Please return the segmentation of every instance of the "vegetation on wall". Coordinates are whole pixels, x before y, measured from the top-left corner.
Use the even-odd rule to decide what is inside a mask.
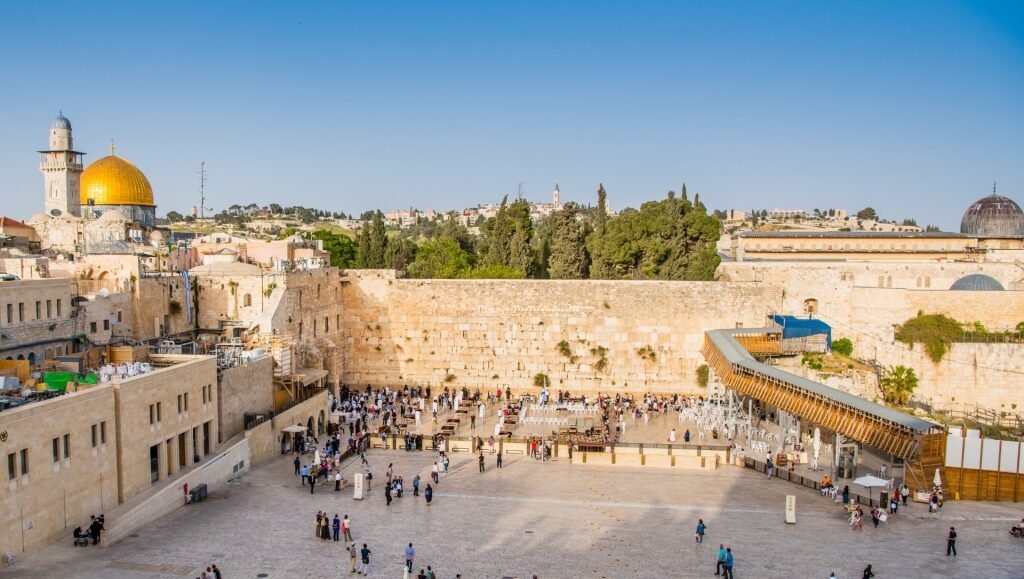
[[[656,352],[650,345],[646,345],[642,347],[637,349],[636,351],[639,357],[646,360],[652,361],[656,361],[657,357]]]
[[[534,376],[533,383],[535,387],[545,387],[550,384],[550,381],[548,375],[544,373],[538,373]]]
[[[182,309],[181,303],[176,300],[169,300],[169,310],[172,315],[180,313]]]
[[[943,314],[924,314],[920,311],[917,316],[907,321],[896,329],[895,339],[911,346],[915,343],[922,343],[930,359],[936,363],[940,362],[948,350],[948,345],[963,335],[963,329],[959,322]]]
[[[708,384],[709,378],[709,367],[705,364],[701,364],[696,370],[697,379],[698,385],[702,388],[706,388]]]

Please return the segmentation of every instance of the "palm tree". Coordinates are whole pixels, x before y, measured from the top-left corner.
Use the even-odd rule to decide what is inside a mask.
[[[885,402],[898,405],[905,405],[918,384],[918,379],[914,370],[901,365],[899,366],[892,366],[887,370],[886,375],[881,381],[881,388]]]

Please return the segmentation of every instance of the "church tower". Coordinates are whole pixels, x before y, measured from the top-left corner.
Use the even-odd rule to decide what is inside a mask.
[[[553,204],[555,208],[559,208],[561,206],[560,201],[560,192],[558,184],[556,183],[553,193]]]
[[[49,150],[37,151],[41,154],[40,169],[44,177],[44,209],[46,214],[53,216],[70,214],[76,216],[81,216],[80,201],[80,176],[83,171],[83,153],[73,150],[72,128],[69,120],[60,113],[52,124],[49,135]]]

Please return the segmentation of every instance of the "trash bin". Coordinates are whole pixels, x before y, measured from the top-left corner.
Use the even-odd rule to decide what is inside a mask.
[[[202,483],[190,490],[190,502],[195,503],[202,500],[206,498],[208,493],[208,488],[206,484]]]
[[[879,496],[879,504],[883,509],[888,507],[888,505],[890,498],[888,491],[880,491]]]

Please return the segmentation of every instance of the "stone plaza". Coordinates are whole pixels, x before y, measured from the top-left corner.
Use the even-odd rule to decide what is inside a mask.
[[[734,549],[738,577],[827,577],[832,570],[839,578],[859,577],[866,564],[872,564],[877,577],[1024,577],[1024,541],[1009,536],[1007,529],[1021,517],[1021,509],[1011,504],[948,501],[940,514],[930,515],[924,505],[911,504],[878,528],[850,529],[842,507],[814,491],[732,465],[708,471],[572,464],[565,458],[545,463],[522,455],[505,455],[503,469],[495,469],[495,455],[485,454],[486,472],[480,474],[476,455],[452,453],[450,471],[442,476],[431,505],[411,493],[412,476],[420,472],[425,488],[435,453],[373,450],[368,456],[375,483],[363,501],[353,500],[351,485],[338,494],[331,484],[320,484],[312,496],[293,471],[293,455],[283,456],[236,479],[201,503],[179,509],[111,547],[73,547],[70,540],[22,558],[0,575],[24,578],[75,577],[197,577],[208,564],[216,563],[226,577],[337,577],[349,575],[344,543],[315,538],[312,522],[318,509],[351,517],[354,541],[373,550],[370,577],[403,577],[404,546],[411,541],[417,550],[414,572],[431,565],[439,578],[464,578],[675,577],[713,576],[718,544]],[[381,488],[389,463],[406,482],[406,494],[387,507]],[[945,535],[951,525],[959,530],[959,557],[945,557]],[[787,494],[796,495],[797,524],[784,523],[784,502]],[[709,527],[704,544],[694,544],[694,528],[701,517]],[[341,471],[348,479],[361,470],[358,458],[346,460]]]

